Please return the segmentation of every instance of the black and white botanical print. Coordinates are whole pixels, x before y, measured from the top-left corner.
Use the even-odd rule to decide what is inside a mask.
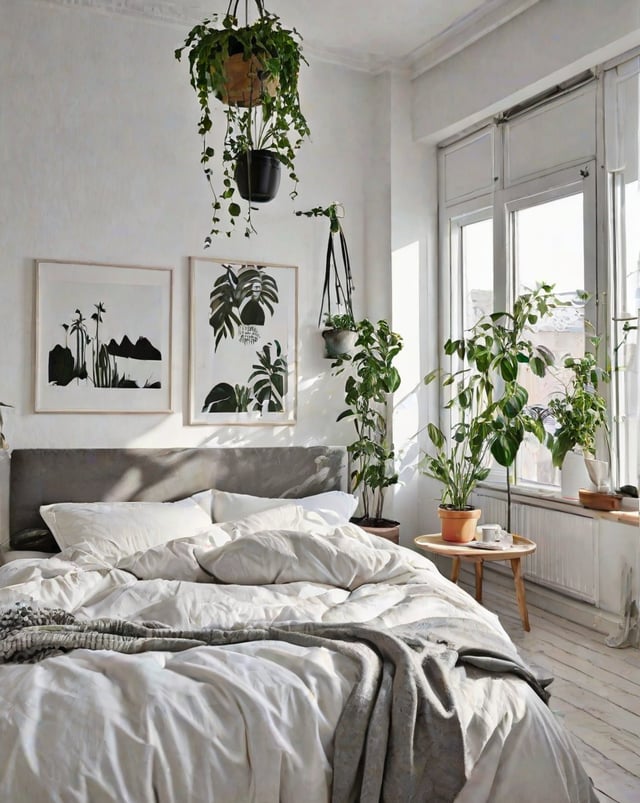
[[[171,409],[171,269],[147,268],[50,261],[37,263],[37,301],[36,410],[58,412],[165,412]]]
[[[296,316],[297,272],[295,268],[268,264],[192,258],[192,273],[191,423],[289,423],[295,420]]]
[[[80,309],[76,308],[69,321],[60,323],[64,334],[64,344],[58,342],[48,353],[48,382],[54,385],[65,386],[74,381],[95,388],[161,388],[161,381],[154,363],[162,361],[162,354],[145,335],[139,335],[134,343],[125,332],[118,340],[113,335],[107,340],[103,324],[107,315],[107,307],[102,301],[94,305],[94,310],[89,317],[85,317]]]

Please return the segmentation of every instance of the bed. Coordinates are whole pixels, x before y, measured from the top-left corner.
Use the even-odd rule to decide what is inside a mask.
[[[367,533],[349,522],[356,502],[348,492],[345,450],[326,446],[247,449],[103,450],[15,450],[11,466],[10,521],[13,549],[21,548],[36,529],[62,550],[49,556],[23,554],[0,567],[0,754],[4,757],[0,801],[126,801],[130,803],[269,803],[273,801],[456,801],[460,803],[598,801],[568,735],[546,706],[548,681],[524,665],[496,617],[442,576],[428,558]]]

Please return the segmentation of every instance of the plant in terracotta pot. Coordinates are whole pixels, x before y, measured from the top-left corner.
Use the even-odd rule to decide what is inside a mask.
[[[335,202],[326,208],[318,207],[305,211],[297,211],[296,216],[317,217],[325,217],[329,219],[329,231],[326,254],[322,297],[318,325],[324,323],[323,335],[326,358],[335,359],[342,355],[354,354],[357,329],[353,313],[352,296],[354,287],[347,244],[341,221],[344,216],[344,210],[341,204]],[[334,239],[337,235],[339,242],[339,261],[337,255]]]
[[[552,353],[543,346],[534,344],[529,335],[530,329],[562,303],[554,294],[552,285],[541,284],[534,290],[523,293],[515,300],[511,310],[482,316],[463,338],[447,340],[444,347],[445,356],[459,360],[461,368],[451,372],[433,371],[424,378],[426,385],[441,377],[444,390],[453,392],[445,407],[451,412],[453,421],[449,443],[441,430],[432,424],[426,429],[436,452],[425,457],[422,467],[424,473],[443,482],[443,500],[440,510],[458,510],[456,506],[469,507],[468,497],[478,483],[489,475],[488,463],[489,453],[496,463],[506,469],[507,503],[507,531],[511,528],[511,485],[510,472],[526,433],[531,433],[541,442],[545,442],[546,434],[542,420],[530,412],[528,391],[521,382],[521,369],[527,365],[538,378],[544,376],[554,360]],[[473,524],[473,532],[451,537],[457,540],[472,540],[476,532]],[[447,460],[454,474],[446,474]],[[468,488],[466,496],[459,492]]]
[[[188,52],[191,85],[197,95],[201,113],[197,130],[202,138],[201,164],[213,195],[211,233],[205,240],[205,247],[210,246],[212,237],[223,230],[222,216],[224,204],[229,217],[225,232],[229,237],[242,213],[242,208],[236,197],[236,189],[248,201],[244,215],[246,237],[255,231],[250,217],[255,204],[272,200],[278,188],[281,164],[295,184],[290,196],[296,196],[295,152],[309,133],[309,127],[300,107],[298,80],[301,63],[306,63],[301,48],[301,38],[296,29],[286,29],[278,16],[267,11],[262,0],[254,0],[258,16],[254,22],[240,25],[237,14],[240,0],[231,0],[222,19],[216,14],[193,27],[182,46],[174,52],[179,61],[184,51]],[[223,117],[222,167],[214,171],[213,160],[218,155],[210,136],[214,126],[214,117]],[[213,114],[220,105],[219,114]]]
[[[442,483],[441,501],[438,511],[443,539],[448,541],[467,542],[475,538],[477,524],[482,511],[470,504],[470,498],[478,483],[488,477],[490,470],[487,464],[488,446],[488,426],[465,406],[459,408],[460,419],[453,425],[449,442],[440,428],[434,424],[429,423],[426,430],[433,450],[424,456],[420,463],[421,472]],[[463,406],[472,401],[469,396],[462,398]]]
[[[360,491],[362,515],[353,520],[365,529],[380,528],[385,529],[399,527],[399,522],[383,517],[384,494],[387,488],[398,482],[398,475],[394,468],[395,455],[388,422],[388,405],[390,397],[400,386],[401,378],[393,363],[403,346],[401,336],[392,331],[387,321],[381,320],[375,324],[365,318],[356,324],[357,336],[354,355],[341,355],[331,366],[338,375],[347,368],[351,369],[345,381],[345,395],[346,409],[339,414],[337,420],[352,419],[357,437],[347,448],[351,459],[352,489]]]

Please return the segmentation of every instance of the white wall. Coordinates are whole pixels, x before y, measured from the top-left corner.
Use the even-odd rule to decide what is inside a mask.
[[[65,8],[28,0],[0,0],[0,265],[2,280],[0,311],[4,335],[0,344],[0,398],[16,406],[7,416],[6,431],[12,447],[188,446],[192,445],[346,443],[353,437],[350,424],[334,422],[342,406],[342,381],[330,377],[317,328],[328,227],[326,221],[295,218],[292,211],[342,200],[348,213],[344,223],[355,271],[357,315],[366,315],[367,239],[371,232],[389,227],[387,206],[369,208],[369,165],[388,159],[388,146],[371,139],[373,117],[385,114],[376,102],[376,79],[348,69],[316,62],[302,72],[301,97],[313,134],[298,156],[299,194],[295,203],[288,198],[290,183],[284,177],[279,197],[255,216],[258,234],[246,241],[241,232],[232,239],[218,238],[206,253],[202,245],[210,226],[210,196],[199,165],[198,107],[188,80],[186,62],[176,63],[173,53],[187,34],[182,27],[80,8]],[[34,260],[38,258],[174,267],[173,384],[173,415],[33,414]],[[298,424],[294,427],[186,427],[188,355],[188,255],[203,255],[214,257],[260,259],[299,266],[299,353]]]
[[[640,3],[636,0],[540,0],[520,15],[419,77],[414,83],[414,137],[419,140],[439,141],[488,116],[500,111],[577,74],[640,43]]]

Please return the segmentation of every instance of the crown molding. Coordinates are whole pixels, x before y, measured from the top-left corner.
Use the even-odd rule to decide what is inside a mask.
[[[482,6],[464,17],[405,57],[397,59],[387,58],[375,53],[357,53],[344,49],[330,48],[305,36],[304,45],[305,52],[315,59],[375,75],[385,71],[408,70],[411,78],[415,78],[489,33],[535,4],[538,0],[486,0]],[[208,0],[37,0],[38,2],[68,8],[81,8],[108,13],[149,19],[165,23],[190,26],[211,15]]]
[[[404,66],[410,69],[411,77],[414,79],[488,34],[537,3],[540,0],[488,0],[484,4],[457,21],[448,28],[415,50],[402,60]]]
[[[211,10],[206,8],[206,3],[201,0],[182,0],[178,3],[171,0],[38,0],[50,5],[54,5],[68,8],[84,8],[92,10],[155,20],[160,22],[184,25],[192,25],[211,15]]]

